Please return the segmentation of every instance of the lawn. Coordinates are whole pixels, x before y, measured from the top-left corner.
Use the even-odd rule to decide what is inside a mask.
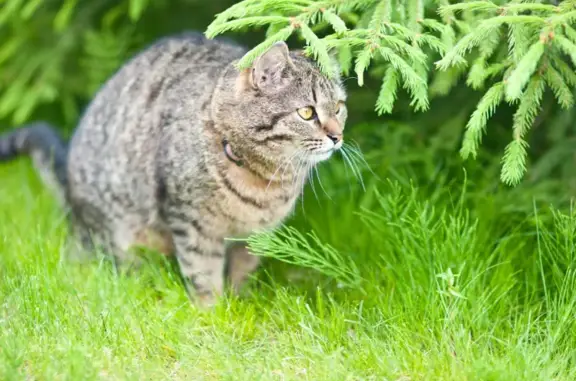
[[[246,287],[246,296],[225,298],[213,310],[201,311],[190,305],[173,264],[154,255],[139,273],[119,274],[110,262],[99,258],[83,264],[62,258],[67,223],[50,194],[42,188],[27,159],[0,165],[0,380],[36,379],[41,380],[151,379],[224,380],[576,380],[576,297],[575,246],[576,216],[572,211],[568,191],[560,181],[536,181],[511,189],[498,184],[498,162],[483,161],[463,167],[455,151],[445,152],[414,143],[405,144],[401,132],[385,132],[378,153],[365,155],[374,173],[362,168],[364,188],[338,157],[320,168],[322,187],[316,178],[286,229],[277,235],[256,237],[253,244],[260,254],[271,256]]]

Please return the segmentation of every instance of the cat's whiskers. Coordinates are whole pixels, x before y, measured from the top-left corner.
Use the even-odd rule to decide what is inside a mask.
[[[357,143],[353,141],[354,145],[347,143],[342,144],[347,148],[349,153],[356,157],[371,173],[373,175],[378,178],[378,176],[372,169],[366,160],[360,149],[358,144]]]
[[[318,184],[319,183],[321,188],[324,193],[328,198],[328,199],[332,200],[330,196],[325,189],[322,183],[318,168],[318,166],[316,165],[312,167],[318,180]]]
[[[354,161],[349,157],[351,156],[347,152],[347,147],[343,146],[342,145],[341,153],[342,151],[342,155],[346,162],[350,167],[355,177],[359,180],[364,191],[366,190],[361,172],[358,168]]]
[[[316,177],[321,188],[325,195],[330,199],[331,198],[325,189],[322,183],[317,166],[318,162],[309,166],[304,174],[310,181],[311,187],[316,199],[319,200],[319,198],[315,188],[315,183],[314,176]],[[307,158],[308,158],[313,154],[320,155],[328,152],[319,152],[322,147],[322,140],[318,139],[312,139],[304,142],[304,143],[308,153]],[[305,184],[305,178],[304,181]]]
[[[305,165],[309,165],[309,164],[308,160],[310,156],[310,151],[308,150],[304,150],[305,154],[302,156],[300,161],[299,162],[297,173],[298,178],[301,173],[302,177],[300,181],[301,190],[300,194],[301,200],[301,206],[304,213],[305,213],[304,202],[304,192],[308,170],[304,171],[305,167]]]
[[[304,152],[306,150],[302,149],[298,149],[291,157],[290,163],[289,163],[292,168],[292,179],[294,182],[294,178],[298,176],[298,172],[295,167],[294,164],[293,160],[295,155],[298,155]],[[282,179],[283,177],[285,172],[288,168],[288,165],[286,165],[282,173]]]
[[[273,174],[270,179],[265,190],[268,191],[269,187],[272,182],[278,171],[284,167],[284,169],[282,173],[280,178],[282,189],[284,189],[284,174],[289,163],[293,166],[292,158],[293,159],[300,151],[301,153],[302,149],[298,149],[291,155],[286,159],[282,161]]]
[[[299,178],[302,173],[304,177],[301,182],[301,183],[305,183],[305,173],[303,173],[304,165],[305,165],[308,158],[308,154],[305,149],[304,152],[305,154],[299,157],[295,173],[295,175],[292,182],[292,187],[294,187],[300,179]]]
[[[315,168],[314,164],[313,166],[310,166],[307,170],[307,176],[310,180],[311,188],[317,201],[319,201],[319,200],[315,187],[314,182],[314,178],[312,174],[313,168]]]

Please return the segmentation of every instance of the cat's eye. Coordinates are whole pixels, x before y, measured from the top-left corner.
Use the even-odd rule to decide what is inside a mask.
[[[304,107],[297,109],[297,112],[300,117],[305,120],[310,120],[314,118],[316,114],[314,108],[310,106],[306,106],[308,107]]]
[[[336,108],[335,113],[338,114],[341,112],[343,104],[343,102],[338,102],[336,106]]]

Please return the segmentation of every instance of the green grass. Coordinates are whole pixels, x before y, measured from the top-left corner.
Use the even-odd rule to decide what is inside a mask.
[[[77,263],[61,259],[67,224],[50,195],[40,185],[26,159],[0,166],[0,379],[77,380],[94,379],[303,380],[576,380],[576,295],[575,246],[576,219],[561,183],[549,182],[508,189],[496,185],[498,165],[470,169],[466,178],[457,164],[437,166],[439,154],[418,146],[401,145],[392,135],[379,154],[367,157],[382,181],[365,171],[366,192],[348,178],[338,159],[321,169],[323,185],[330,197],[325,196],[316,182],[317,200],[310,187],[289,228],[276,235],[257,237],[252,243],[259,253],[283,259],[268,259],[247,287],[248,296],[241,298],[228,297],[210,311],[199,311],[189,304],[174,265],[155,258],[137,274],[118,274],[108,260]]]

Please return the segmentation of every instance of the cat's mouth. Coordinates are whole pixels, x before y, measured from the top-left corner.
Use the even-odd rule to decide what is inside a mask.
[[[334,153],[336,151],[340,149],[342,144],[338,144],[326,150],[322,151],[313,152],[310,156],[310,161],[311,161],[315,164],[329,159]]]
[[[331,157],[334,151],[334,149],[332,149],[326,152],[317,152],[310,156],[310,160],[314,163],[316,163],[327,160],[328,159]]]
[[[309,150],[307,156],[307,160],[313,165],[323,161],[327,160],[337,151],[342,148],[343,144],[342,140],[335,143],[327,143],[329,144],[324,143],[323,146],[317,147],[314,149]]]

